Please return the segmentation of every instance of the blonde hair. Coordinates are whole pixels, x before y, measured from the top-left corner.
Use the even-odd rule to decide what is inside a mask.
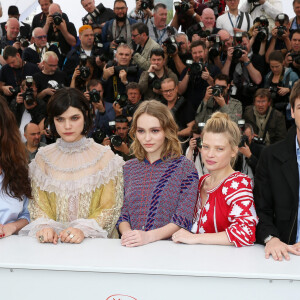
[[[131,150],[135,156],[137,158],[141,161],[145,158],[147,153],[142,146],[136,137],[137,125],[137,120],[141,115],[146,114],[154,117],[158,119],[161,126],[165,134],[165,141],[163,149],[161,153],[161,159],[163,160],[177,158],[181,156],[182,152],[181,145],[177,135],[178,130],[178,126],[175,122],[173,117],[167,106],[161,103],[156,100],[152,100],[148,101],[141,103],[135,112],[133,118],[131,128],[129,133],[131,138],[133,139],[133,143],[131,145]]]
[[[211,117],[206,123],[202,132],[203,135],[208,132],[215,133],[225,133],[228,138],[229,143],[232,149],[233,150],[237,149],[240,142],[241,137],[241,133],[239,128],[235,122],[231,120],[227,113],[215,112]],[[235,162],[236,158],[236,155],[231,161],[231,166],[233,166]]]

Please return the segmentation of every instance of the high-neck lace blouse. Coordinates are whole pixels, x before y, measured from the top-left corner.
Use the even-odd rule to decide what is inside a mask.
[[[105,235],[112,236],[116,221],[117,221],[123,201],[123,188],[122,167],[124,163],[121,157],[114,154],[108,146],[103,146],[96,143],[91,139],[83,138],[78,141],[70,143],[58,138],[56,143],[40,148],[35,158],[29,166],[29,172],[32,183],[33,197],[29,204],[29,209],[31,218],[34,222],[24,228],[23,233],[27,230],[28,235],[33,235],[43,227],[48,226],[52,227],[58,232],[69,226],[79,228],[84,232],[85,236],[104,237]]]

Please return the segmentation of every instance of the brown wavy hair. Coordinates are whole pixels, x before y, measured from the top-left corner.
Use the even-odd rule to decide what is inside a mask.
[[[133,143],[131,145],[131,149],[135,157],[142,161],[146,156],[146,152],[138,140],[135,135],[137,130],[137,120],[141,115],[146,114],[155,117],[159,120],[161,126],[164,131],[165,135],[165,141],[163,149],[161,155],[162,160],[177,158],[181,156],[182,152],[181,145],[177,135],[178,130],[178,126],[175,122],[173,117],[167,106],[161,103],[156,100],[152,100],[148,101],[145,101],[139,105],[133,116],[131,128],[129,133],[131,138],[133,139]]]
[[[0,95],[0,150],[0,169],[2,170],[3,174],[2,190],[8,195],[21,201],[23,200],[23,196],[31,197],[31,191],[30,182],[28,174],[28,162],[24,144],[22,143],[19,129],[14,115],[9,108],[4,98]]]

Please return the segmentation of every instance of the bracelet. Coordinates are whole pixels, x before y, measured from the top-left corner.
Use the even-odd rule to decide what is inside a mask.
[[[247,67],[250,63],[251,65],[251,60],[247,61],[249,62],[244,62],[244,66]]]
[[[197,13],[195,12],[192,17],[194,19],[197,15]]]

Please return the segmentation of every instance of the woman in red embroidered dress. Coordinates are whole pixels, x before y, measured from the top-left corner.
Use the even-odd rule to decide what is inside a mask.
[[[240,131],[237,125],[225,114],[217,112],[209,119],[204,128],[201,154],[204,163],[209,173],[200,178],[198,189],[199,193],[198,200],[194,212],[194,219],[192,229],[192,233],[182,229],[173,234],[172,238],[174,242],[192,244],[209,244],[234,245],[237,247],[252,245],[255,240],[255,231],[258,220],[254,205],[252,190],[252,181],[248,176],[239,172],[235,172],[232,168],[238,151],[238,146],[240,139]]]

